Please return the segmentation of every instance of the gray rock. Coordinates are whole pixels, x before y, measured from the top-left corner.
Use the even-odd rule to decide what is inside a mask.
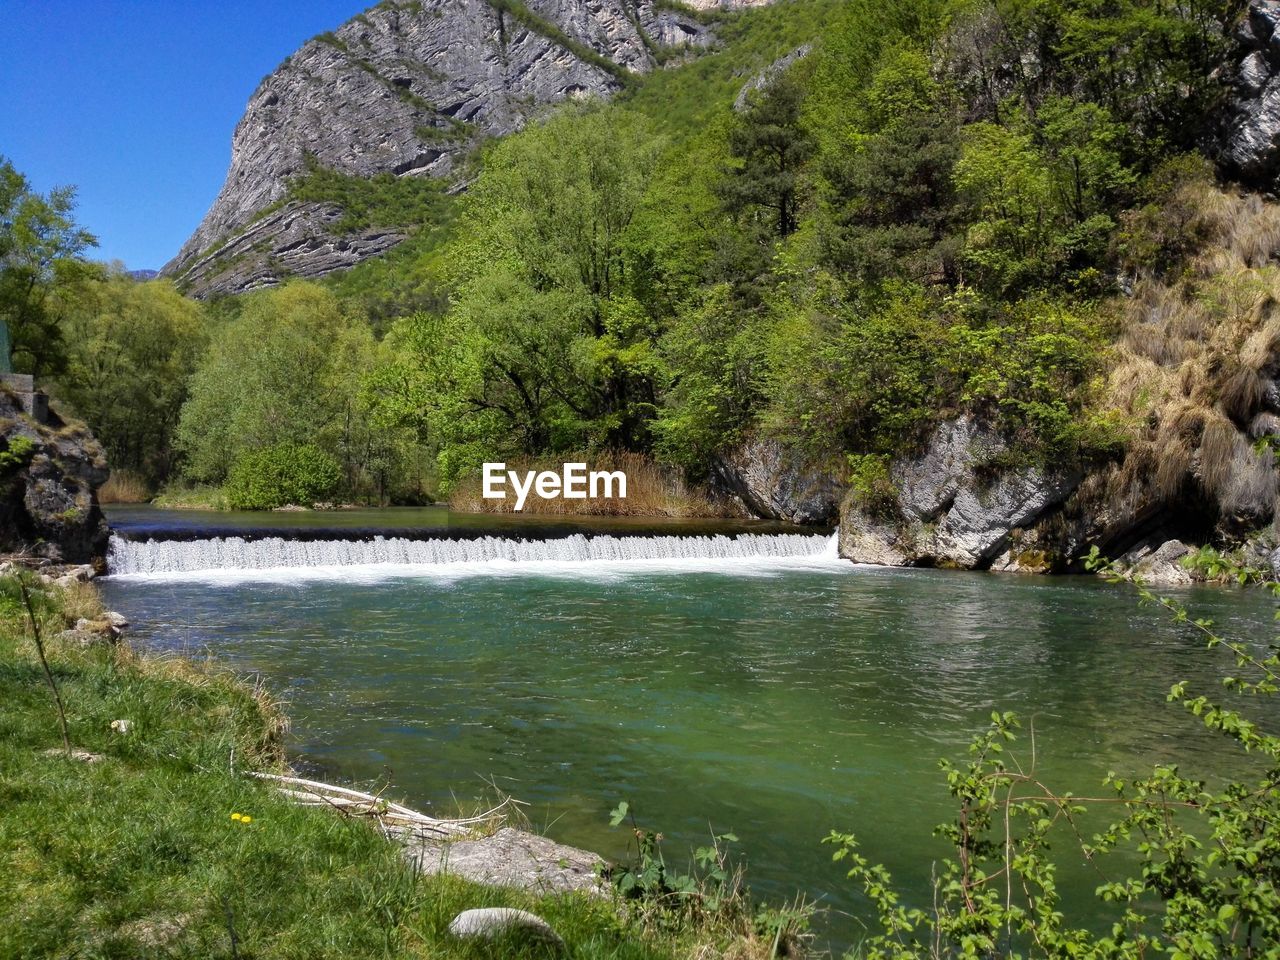
[[[619,75],[644,73],[657,66],[651,45],[705,46],[712,39],[707,27],[693,17],[646,0],[527,0],[526,7],[577,44],[609,63],[593,60],[529,27],[484,0],[390,1],[373,7],[325,35],[310,40],[264,79],[252,96],[233,136],[231,166],[225,183],[208,214],[162,274],[173,277],[197,295],[245,290],[278,282],[283,276],[320,276],[382,252],[405,238],[403,230],[374,229],[340,237],[332,227],[340,213],[332,205],[283,203],[290,180],[304,173],[310,158],[322,167],[364,177],[376,175],[453,177],[479,140],[516,131],[549,105],[572,98],[611,95],[623,85]]]
[[[529,912],[512,908],[480,908],[463,911],[452,920],[449,927],[450,933],[456,937],[465,939],[476,938],[487,939],[515,934],[549,942],[561,948],[565,947],[563,940],[545,920]]]
[[[1006,449],[1005,441],[992,429],[967,414],[937,427],[921,455],[896,460],[890,467],[890,478],[898,495],[890,516],[876,516],[865,507],[852,491],[841,506],[840,555],[857,562],[902,566],[919,565],[1030,571],[1044,568],[1043,558],[1024,559],[1009,551],[1023,528],[1036,521],[1071,494],[1083,476],[1077,468],[1045,469],[1037,466],[1011,467],[992,466]]]
[[[748,513],[759,518],[785,520],[798,523],[819,524],[833,523],[837,519],[843,489],[831,470],[810,462],[777,439],[757,437],[718,457],[712,463],[712,490],[741,504]]]
[[[113,638],[108,634],[87,630],[74,629],[60,632],[57,636],[58,640],[63,643],[87,648],[110,642]]]
[[[477,883],[511,887],[549,893],[577,891],[603,895],[607,888],[601,877],[603,861],[598,855],[509,827],[503,827],[490,836],[448,841],[431,838],[419,838],[406,849],[406,854],[421,872],[428,875],[452,874]]]
[[[9,449],[18,439],[32,444],[30,455],[19,469],[0,476],[0,551],[22,552],[52,561],[82,563],[104,554],[109,531],[96,499],[96,491],[109,477],[104,451],[93,436],[84,427],[64,425],[54,417],[50,423],[39,423],[27,416],[13,394],[0,388],[0,450]]]
[[[734,101],[734,110],[740,112],[745,111],[749,98],[754,91],[763,89],[772,83],[789,69],[793,64],[807,56],[812,50],[812,44],[804,44],[795,50],[778,59],[763,71],[742,87]]]
[[[1238,45],[1237,52],[1225,73],[1231,87],[1218,139],[1218,160],[1230,173],[1252,183],[1274,188],[1280,168],[1280,38],[1276,27],[1280,20],[1280,4],[1273,0],[1251,0],[1233,33]]]
[[[1191,548],[1179,540],[1169,540],[1156,547],[1145,545],[1137,547],[1120,558],[1118,564],[1132,575],[1150,585],[1169,586],[1179,586],[1191,584],[1194,579],[1191,573],[1180,564],[1181,559],[1191,552]]]
[[[111,626],[115,631],[122,631],[130,626],[130,622],[121,614],[114,611],[108,611],[102,616]]]

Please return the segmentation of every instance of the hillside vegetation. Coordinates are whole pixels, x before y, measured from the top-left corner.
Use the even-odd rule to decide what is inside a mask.
[[[607,103],[574,102],[483,150],[477,178],[460,198],[393,177],[362,181],[316,168],[294,186],[295,195],[339,203],[352,226],[391,220],[417,230],[393,253],[318,284],[294,283],[196,307],[163,286],[111,278],[54,295],[69,356],[47,361],[63,398],[100,430],[114,463],[155,488],[178,480],[221,486],[245,457],[260,470],[288,473],[300,446],[320,468],[316,498],[410,503],[446,494],[485,460],[555,457],[569,451],[634,453],[698,484],[714,458],[751,435],[781,435],[798,454],[849,465],[841,479],[874,491],[891,457],[916,448],[938,420],[971,410],[1012,438],[1009,462],[1075,461],[1107,474],[1113,489],[1137,482],[1194,490],[1213,508],[1261,521],[1274,499],[1252,441],[1270,434],[1249,376],[1268,355],[1266,309],[1242,303],[1269,281],[1272,207],[1220,183],[1200,153],[1222,92],[1213,75],[1227,55],[1232,6],[1199,2],[1173,7],[1128,0],[1103,5],[1077,0],[931,2],[792,0],[739,14],[713,13],[720,44],[705,54],[684,53]],[[113,426],[108,368],[165,384],[145,419]],[[128,298],[135,331],[116,340],[120,303]]]

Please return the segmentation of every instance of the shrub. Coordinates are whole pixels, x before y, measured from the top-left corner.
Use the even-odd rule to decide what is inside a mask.
[[[284,443],[243,454],[237,459],[228,477],[226,493],[229,505],[234,509],[267,510],[290,504],[307,505],[330,498],[338,487],[341,477],[339,465],[333,457],[313,445],[299,445]]]

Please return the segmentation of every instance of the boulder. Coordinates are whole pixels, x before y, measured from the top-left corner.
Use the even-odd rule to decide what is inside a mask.
[[[902,566],[939,566],[972,569],[994,569],[1043,572],[1052,565],[1048,557],[1008,555],[1024,528],[1039,520],[1073,492],[1084,476],[1078,468],[1003,464],[1009,447],[996,430],[968,414],[938,425],[921,454],[896,459],[888,468],[895,495],[894,503],[870,508],[857,491],[851,491],[842,504],[840,523],[840,553],[855,562]]]
[[[85,427],[64,424],[53,416],[50,423],[40,423],[27,415],[12,394],[0,388],[0,454],[9,453],[8,463],[0,459],[0,551],[30,554],[53,561],[84,564],[105,553],[109,530],[96,500],[96,491],[110,476],[103,449]]]
[[[773,438],[755,437],[712,460],[712,491],[741,505],[746,512],[758,518],[782,520],[805,524],[831,524],[838,518],[842,486],[836,479],[835,471],[817,464]]]
[[[443,841],[433,838],[417,838],[406,850],[406,855],[419,871],[427,875],[452,874],[476,883],[517,888],[550,893],[579,891],[599,895],[607,888],[600,876],[605,862],[597,854],[554,842],[547,838],[505,826],[489,836]]]
[[[564,947],[564,941],[545,920],[527,911],[511,908],[479,908],[460,912],[451,922],[449,928],[451,934],[462,939],[480,938],[485,939],[517,935],[548,942],[560,948]]]
[[[1181,564],[1181,560],[1193,550],[1178,539],[1163,542],[1159,546],[1143,545],[1130,551],[1120,558],[1118,565],[1148,585],[1159,586],[1188,586],[1196,579],[1188,569]]]

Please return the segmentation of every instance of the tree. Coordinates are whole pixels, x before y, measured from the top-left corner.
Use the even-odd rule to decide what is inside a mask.
[[[323,435],[340,431],[345,404],[358,392],[361,371],[348,369],[334,361],[335,347],[355,325],[328,291],[313,284],[298,282],[247,296],[239,316],[220,329],[212,331],[210,346],[191,379],[190,395],[182,409],[177,432],[178,447],[187,456],[186,473],[194,480],[221,483],[242,452],[286,443],[309,444]]]
[[[953,284],[956,279],[958,214],[953,175],[960,150],[958,124],[948,97],[933,77],[929,57],[912,47],[887,51],[871,80],[848,105],[859,132],[834,145],[825,145],[820,161],[825,202],[820,230],[823,259],[852,283],[873,283],[892,278]]]
[[[7,325],[12,343],[14,370],[43,376],[61,371],[67,361],[60,322],[65,300],[79,291],[87,280],[100,276],[100,270],[85,259],[84,252],[98,243],[94,236],[74,223],[75,188],[57,187],[44,196],[32,190],[29,181],[7,160],[0,156],[0,320]]]
[[[64,324],[69,360],[66,371],[58,380],[57,391],[89,425],[106,449],[113,468],[131,469],[153,485],[166,481],[176,466],[174,436],[190,379],[206,343],[202,306],[182,296],[168,281],[138,282],[119,274],[91,288],[69,312]]]
[[[720,189],[726,209],[737,217],[745,216],[757,221],[765,238],[786,238],[798,228],[802,169],[814,151],[814,141],[800,120],[805,88],[788,72],[748,96],[746,108],[729,135],[729,149],[732,160]],[[766,221],[759,219],[767,211]]]
[[[569,108],[549,120],[499,144],[486,159],[485,170],[468,197],[459,232],[465,239],[452,252],[456,292],[450,317],[465,356],[459,361],[472,376],[454,383],[466,391],[465,406],[487,423],[502,422],[502,435],[523,452],[569,449],[587,444],[628,447],[640,436],[643,404],[652,404],[653,389],[647,363],[656,333],[628,300],[636,253],[626,240],[642,201],[662,143],[646,120],[617,108],[590,104]]]

